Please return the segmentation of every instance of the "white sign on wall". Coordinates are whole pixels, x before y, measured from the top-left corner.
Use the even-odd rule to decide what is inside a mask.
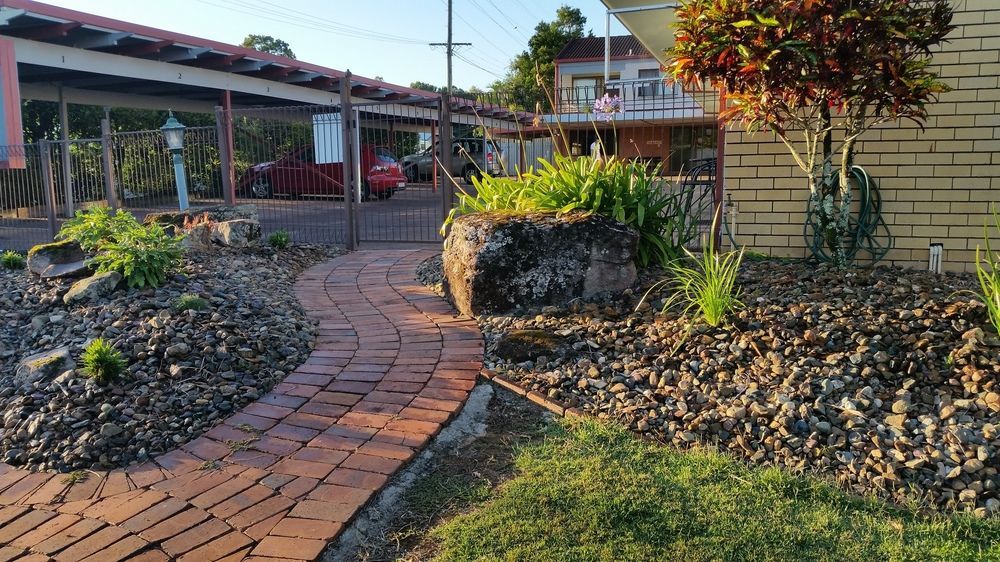
[[[313,143],[315,164],[321,164],[339,163],[344,162],[341,114],[337,113],[313,115]]]

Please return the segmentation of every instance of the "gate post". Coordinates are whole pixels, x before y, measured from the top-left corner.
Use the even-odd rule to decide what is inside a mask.
[[[221,106],[215,106],[217,143],[220,155],[223,197],[225,205],[232,205],[236,203],[234,170],[231,137],[231,113]]]
[[[354,251],[357,247],[357,241],[355,237],[355,207],[354,194],[356,190],[354,184],[354,174],[353,121],[354,117],[351,100],[351,74],[348,70],[341,78],[339,84],[341,103],[340,110],[342,126],[342,144],[343,162],[342,167],[344,204],[345,208],[345,243],[347,251]]]
[[[442,94],[439,112],[440,142],[440,159],[441,173],[439,177],[441,182],[442,208],[443,214],[442,219],[446,219],[453,205],[453,179],[451,174],[452,164],[452,141],[451,122],[450,99],[446,94]]]
[[[101,120],[101,128],[102,134],[101,139],[105,194],[108,204],[113,210],[117,210],[120,206],[120,202],[118,201],[115,187],[114,172],[113,153],[111,149],[112,138],[111,134],[110,121],[106,118]]]
[[[55,204],[56,199],[55,194],[55,184],[53,174],[51,158],[51,147],[48,141],[41,141],[39,144],[39,155],[41,162],[42,187],[45,201],[48,225],[50,236],[54,239],[58,231]]]

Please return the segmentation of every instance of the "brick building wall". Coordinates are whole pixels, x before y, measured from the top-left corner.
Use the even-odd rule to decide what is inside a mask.
[[[887,125],[866,133],[858,145],[856,163],[864,167],[878,182],[884,200],[883,215],[896,242],[886,259],[898,265],[926,268],[930,243],[943,243],[945,270],[973,271],[975,248],[982,244],[984,223],[989,219],[991,202],[1000,203],[1000,0],[954,0],[956,29],[932,60],[940,76],[954,89],[929,106],[930,116],[924,130],[909,122]],[[802,235],[808,189],[804,173],[793,161],[785,146],[771,134],[759,133],[751,135],[733,126],[726,136],[726,189],[737,209],[737,241],[755,250],[783,257],[805,257],[806,245]]]

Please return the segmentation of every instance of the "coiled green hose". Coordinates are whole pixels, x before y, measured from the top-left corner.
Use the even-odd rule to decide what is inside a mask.
[[[874,179],[860,166],[853,166],[851,176],[856,194],[853,200],[858,202],[859,207],[856,213],[852,212],[849,218],[848,237],[844,242],[845,252],[848,264],[859,262],[872,265],[883,259],[892,247],[894,240],[882,215],[882,197],[878,186]],[[812,258],[822,262],[833,262],[833,258],[822,237],[818,214],[815,201],[811,197],[808,203],[803,235]]]

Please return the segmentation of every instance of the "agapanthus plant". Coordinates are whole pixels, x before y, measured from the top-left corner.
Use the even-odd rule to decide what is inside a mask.
[[[620,96],[611,96],[606,93],[601,97],[594,101],[593,108],[593,113],[596,118],[609,122],[613,120],[615,114],[624,114],[624,105]]]

